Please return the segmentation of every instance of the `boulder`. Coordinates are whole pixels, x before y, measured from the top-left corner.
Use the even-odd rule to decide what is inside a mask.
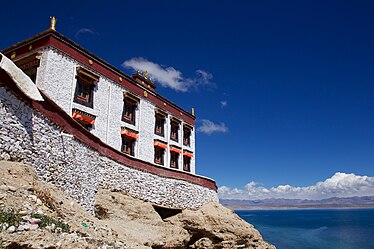
[[[125,193],[105,189],[101,189],[96,193],[95,214],[90,213],[68,195],[52,184],[40,182],[32,168],[20,163],[0,161],[0,195],[5,206],[3,210],[14,210],[14,213],[25,218],[22,224],[9,228],[3,224],[3,229],[9,231],[0,233],[0,239],[4,248],[38,248],[43,245],[47,248],[126,248],[149,249],[183,249],[240,248],[273,249],[276,248],[264,241],[258,231],[251,225],[243,220],[231,210],[217,203],[207,203],[197,210],[178,210],[157,206],[130,196]],[[41,219],[31,218],[36,214],[42,215],[60,223],[69,225],[69,232],[64,231],[54,223],[43,226]],[[16,191],[9,191],[8,186],[14,186]]]

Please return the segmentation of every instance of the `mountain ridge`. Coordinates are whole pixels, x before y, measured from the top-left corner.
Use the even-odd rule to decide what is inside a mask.
[[[221,204],[232,209],[278,209],[319,208],[374,208],[374,196],[354,196],[350,197],[332,197],[324,199],[319,200],[299,199],[271,198],[256,200],[249,200],[227,199],[220,199]]]

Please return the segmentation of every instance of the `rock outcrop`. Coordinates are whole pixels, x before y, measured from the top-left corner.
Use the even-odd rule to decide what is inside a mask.
[[[40,183],[33,169],[26,165],[19,163],[0,161],[0,248],[142,248],[146,249],[177,248],[241,248],[274,249],[275,247],[264,241],[258,231],[251,225],[241,219],[232,211],[216,203],[209,203],[196,210],[175,210],[154,206],[150,203],[139,200],[120,192],[101,189],[96,193],[95,214],[91,214],[85,210],[54,185]]]

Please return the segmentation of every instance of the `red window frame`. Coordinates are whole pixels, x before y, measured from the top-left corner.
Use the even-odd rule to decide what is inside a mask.
[[[74,102],[81,104],[88,107],[93,108],[93,92],[95,80],[85,74],[81,73],[78,72],[77,77],[76,88],[75,93]]]
[[[162,136],[164,136],[164,131],[165,117],[159,114],[156,114],[155,117],[155,134]]]
[[[170,154],[170,167],[173,168],[178,168],[179,153],[171,151]]]
[[[134,149],[136,140],[130,137],[126,136],[122,136],[122,152],[128,155],[134,156]]]
[[[190,145],[191,129],[190,129],[186,127],[184,127],[183,132],[183,145],[187,146],[191,146]]]
[[[127,97],[124,98],[124,103],[122,120],[128,123],[135,125],[136,110],[137,106],[137,102]]]
[[[183,170],[189,172],[190,172],[191,162],[191,157],[187,156],[183,156]]]
[[[164,155],[165,149],[161,148],[157,146],[155,146],[154,149],[154,161],[155,163],[160,165],[164,165]]]
[[[170,139],[174,141],[178,142],[178,135],[179,127],[179,123],[178,123],[174,121],[172,121],[171,124],[170,135]]]

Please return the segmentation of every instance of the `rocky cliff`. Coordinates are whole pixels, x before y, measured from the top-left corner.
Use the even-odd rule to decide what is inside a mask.
[[[32,168],[24,164],[4,161],[0,161],[0,248],[145,248],[152,249],[163,248],[246,248],[271,249],[276,248],[264,241],[258,231],[251,225],[241,219],[232,211],[216,203],[209,203],[196,210],[189,210],[167,209],[162,207],[154,206],[150,203],[135,199],[121,192],[117,192],[101,189],[96,194],[95,210],[94,214],[89,213],[59,189],[50,184],[44,184],[40,182]]]

